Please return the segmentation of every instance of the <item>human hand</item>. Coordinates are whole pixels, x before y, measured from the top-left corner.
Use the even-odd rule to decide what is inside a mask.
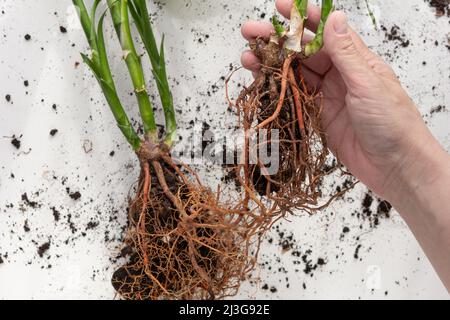
[[[358,35],[348,26],[346,16],[341,12],[335,12],[330,15],[325,28],[323,50],[315,56],[304,61],[303,74],[308,85],[318,89],[323,93],[323,106],[322,125],[327,134],[330,148],[344,165],[358,178],[377,194],[391,201],[399,182],[409,183],[424,173],[420,162],[426,161],[426,156],[437,150],[442,150],[425,125],[418,110],[401,85],[392,69],[378,56],[369,49]],[[261,22],[246,22],[242,28],[242,35],[250,41],[258,37],[268,37],[273,31],[272,24]],[[259,61],[250,50],[242,54],[242,65],[256,74],[260,68]],[[317,6],[309,6],[307,28],[314,32],[319,24],[321,11]],[[276,7],[288,19],[293,0],[276,0]]]

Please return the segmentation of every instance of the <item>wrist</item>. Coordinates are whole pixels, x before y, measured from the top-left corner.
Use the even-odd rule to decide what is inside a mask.
[[[390,189],[391,199],[388,199],[400,214],[414,234],[435,269],[450,292],[450,273],[448,268],[450,261],[450,254],[448,250],[450,246],[450,218],[448,201],[450,186],[450,156],[429,132],[430,139],[415,149],[408,157],[404,164],[398,171],[395,184],[396,189]]]
[[[433,136],[426,127],[423,128],[427,131],[418,136],[422,137],[416,140],[404,155],[403,159],[392,178],[392,184],[388,194],[389,201],[402,213],[403,207],[407,213],[409,207],[420,207],[418,201],[433,193],[433,187],[443,179],[450,179],[450,156]]]

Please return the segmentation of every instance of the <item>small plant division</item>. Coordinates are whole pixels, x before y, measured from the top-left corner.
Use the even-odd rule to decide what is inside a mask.
[[[112,278],[112,284],[122,299],[217,299],[236,294],[241,281],[254,266],[256,259],[250,255],[250,245],[258,245],[262,223],[257,214],[243,210],[242,204],[238,203],[231,207],[220,204],[219,194],[213,192],[202,184],[194,170],[172,158],[170,151],[175,142],[177,126],[175,115],[173,98],[167,77],[163,38],[161,45],[157,47],[145,0],[106,0],[108,7],[96,22],[96,16],[101,0],[95,0],[92,9],[88,12],[83,0],[73,0],[91,50],[91,56],[82,55],[84,61],[95,75],[120,129],[139,160],[141,169],[136,195],[129,205],[129,228],[122,254],[129,260],[115,271]],[[141,116],[145,134],[142,138],[136,133],[120,101],[109,65],[103,30],[104,18],[109,10],[122,50],[123,58],[128,68]],[[149,57],[165,117],[165,133],[162,137],[157,130],[152,105],[149,99],[141,59],[136,50],[130,27],[130,13]]]
[[[238,118],[238,126],[245,131],[245,140],[243,150],[243,159],[236,169],[236,176],[246,193],[245,201],[250,206],[262,197],[271,201],[268,205],[259,201],[255,204],[260,207],[267,207],[268,219],[301,209],[311,214],[326,207],[335,199],[345,193],[348,189],[329,196],[323,205],[319,204],[320,200],[325,197],[321,188],[324,178],[331,175],[342,167],[332,156],[327,146],[327,137],[321,126],[321,93],[308,87],[302,75],[302,61],[318,53],[323,46],[324,27],[329,15],[333,10],[333,0],[322,0],[322,10],[320,23],[313,39],[306,44],[304,39],[308,0],[295,0],[292,7],[290,25],[286,28],[276,15],[272,19],[274,32],[269,39],[258,38],[250,43],[251,50],[261,60],[261,70],[251,85],[242,90],[235,102],[226,95],[230,104],[236,111]],[[278,146],[279,170],[274,174],[268,172],[266,166],[258,158],[263,148],[267,148],[274,141]],[[261,139],[261,131],[265,131],[265,138]]]

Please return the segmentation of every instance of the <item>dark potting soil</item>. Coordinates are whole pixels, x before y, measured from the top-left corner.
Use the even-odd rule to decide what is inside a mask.
[[[431,7],[435,8],[436,12],[436,15],[440,17],[441,16],[448,15],[446,16],[450,17],[450,0],[425,0]]]
[[[27,193],[23,193],[21,197],[22,200],[25,204],[26,205],[32,208],[36,208],[40,207],[39,203],[35,201],[31,201],[28,197]]]
[[[54,207],[51,207],[51,208],[53,215],[54,221],[57,222],[60,220],[60,215],[61,215],[59,211]]]
[[[20,137],[13,136],[11,140],[11,143],[18,151],[21,147],[21,142]]]
[[[41,257],[42,258],[46,252],[50,249],[50,241],[47,242],[43,244],[38,247],[38,253],[39,257]]]
[[[404,48],[408,47],[411,43],[406,37],[405,33],[401,31],[399,26],[395,25],[393,26],[389,29],[385,26],[384,25],[380,27],[385,34],[386,40],[399,43],[400,46]]]
[[[79,191],[73,192],[69,189],[71,188],[66,188],[66,191],[69,196],[71,199],[76,201],[80,199],[82,195],[81,194]]]

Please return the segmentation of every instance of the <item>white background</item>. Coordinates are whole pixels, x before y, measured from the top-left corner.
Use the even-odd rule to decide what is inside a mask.
[[[109,281],[114,268],[111,259],[119,252],[126,219],[125,210],[129,191],[138,174],[137,162],[115,125],[95,81],[84,65],[75,67],[80,51],[86,51],[86,42],[70,0],[0,0],[0,254],[5,262],[0,265],[0,298],[112,299],[115,295]],[[239,298],[291,299],[318,298],[358,299],[395,298],[450,298],[404,222],[395,214],[375,228],[353,214],[361,211],[361,201],[367,191],[360,185],[343,201],[336,202],[330,209],[311,218],[301,214],[281,223],[280,230],[293,235],[298,251],[311,250],[310,259],[325,258],[326,265],[319,267],[312,276],[303,273],[304,264],[297,265],[291,251],[282,253],[277,232],[273,232],[273,241],[264,243],[260,267],[254,275],[253,284],[245,282]],[[181,127],[188,128],[190,120],[205,121],[216,131],[234,119],[227,112],[222,77],[229,74],[231,64],[238,67],[240,51],[246,46],[239,33],[240,23],[248,19],[257,19],[265,12],[267,20],[275,10],[273,0],[239,1],[166,0],[159,7],[156,17],[158,36],[165,32],[170,73]],[[370,0],[379,22],[389,29],[396,23],[411,43],[407,48],[399,47],[397,42],[385,42],[385,33],[372,27],[363,0],[339,0],[337,6],[346,10],[352,23],[374,50],[383,55],[392,65],[438,139],[450,150],[449,112],[430,114],[431,110],[440,105],[450,106],[450,82],[449,49],[445,47],[450,30],[448,17],[436,18],[432,9],[422,0],[394,1]],[[114,34],[108,24],[107,39],[112,52],[111,62],[124,102],[136,120],[136,108],[129,84]],[[214,167],[203,171],[204,180],[214,188],[224,171]],[[50,240],[51,246],[42,258],[38,256],[37,247]],[[21,149],[17,150],[10,144],[12,135],[21,136]],[[65,189],[82,192],[81,200],[73,201]],[[249,84],[251,77],[241,71],[235,81]],[[39,208],[30,208],[20,198],[25,193]],[[54,222],[52,206],[60,210],[60,221]],[[85,231],[90,220],[99,226]],[[54,138],[48,134],[55,127],[59,131]],[[343,227],[349,227],[350,231],[341,239]],[[355,249],[360,245],[358,259],[354,258]],[[67,28],[67,34],[60,33],[60,25]],[[24,41],[24,34],[31,34],[31,41]],[[26,221],[31,231],[25,233],[24,226]],[[262,289],[265,284],[277,292]],[[91,146],[93,151],[86,153],[84,148]],[[29,80],[29,88],[23,85],[24,80]],[[11,103],[3,97],[11,95]],[[110,240],[105,242],[105,232]]]

